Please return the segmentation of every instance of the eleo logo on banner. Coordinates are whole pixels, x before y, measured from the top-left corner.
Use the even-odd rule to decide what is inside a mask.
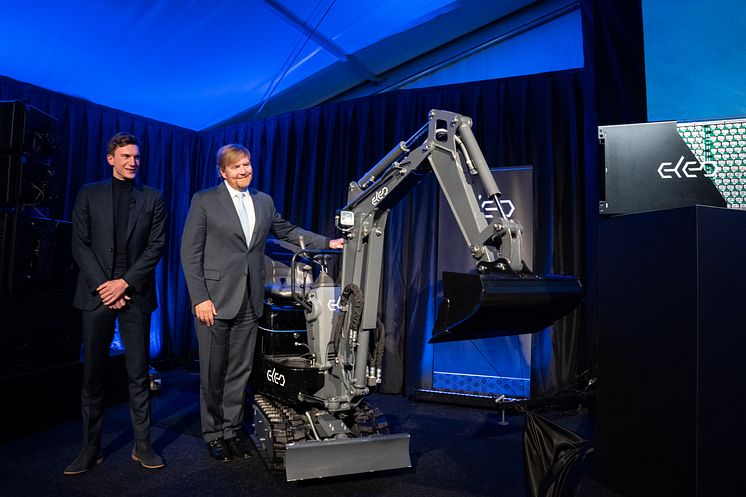
[[[720,168],[714,161],[703,161],[701,164],[696,161],[688,161],[684,162],[685,157],[681,156],[675,166],[670,162],[662,162],[657,170],[659,176],[663,179],[690,178],[695,178],[699,176],[697,173],[701,173],[701,177],[711,178],[717,175]],[[712,171],[708,174],[706,166],[712,167]]]
[[[493,218],[492,212],[499,212],[498,208],[493,199],[486,200],[482,200],[482,196],[483,195],[479,194],[477,199],[481,202],[480,207],[485,216],[488,220]],[[503,210],[505,217],[510,218],[513,214],[515,210],[515,207],[511,200],[507,199],[500,199],[499,202]]]

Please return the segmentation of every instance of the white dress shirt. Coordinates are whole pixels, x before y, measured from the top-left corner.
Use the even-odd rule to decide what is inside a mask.
[[[247,216],[248,226],[243,227],[247,245],[250,248],[251,238],[255,224],[255,214],[253,202],[247,188],[246,190],[242,191],[236,190],[229,185],[227,181],[224,182],[233,201],[234,206],[239,217],[240,220],[243,216],[242,210],[245,209]]]

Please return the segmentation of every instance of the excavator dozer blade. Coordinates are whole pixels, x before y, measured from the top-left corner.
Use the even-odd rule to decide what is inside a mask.
[[[372,435],[367,437],[317,441],[311,440],[296,442],[287,446],[285,457],[285,469],[287,481],[292,481],[395,469],[411,467],[409,448],[410,434],[402,433],[398,434]]]
[[[572,276],[546,275],[542,277],[507,277],[502,274],[474,274],[443,272],[443,298],[429,343],[436,343],[487,338],[538,332],[574,310],[583,299],[583,291],[578,279]]]

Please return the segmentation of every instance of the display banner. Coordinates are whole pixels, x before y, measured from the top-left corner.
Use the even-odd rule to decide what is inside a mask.
[[[531,362],[531,334],[433,344],[433,389],[493,395],[504,395],[511,398],[528,398],[530,390]],[[533,166],[492,169],[494,179],[502,194],[500,202],[506,216],[519,221],[523,227],[523,258],[527,265],[533,269],[534,235],[533,231],[534,221]],[[444,195],[441,193],[439,202],[438,251],[438,275],[445,271],[471,273],[476,274],[476,263],[471,254]],[[498,207],[483,194],[478,194],[481,208],[489,222]],[[442,301],[442,280],[439,280],[438,302]]]

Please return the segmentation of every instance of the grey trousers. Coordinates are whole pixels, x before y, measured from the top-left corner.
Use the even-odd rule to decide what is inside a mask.
[[[209,327],[195,319],[198,342],[198,349],[200,364],[200,404],[201,424],[204,440],[208,442],[220,438],[229,439],[242,429],[245,401],[245,392],[252,367],[257,334],[257,316],[246,294],[243,304],[236,317],[229,320],[216,319],[214,325]]]

